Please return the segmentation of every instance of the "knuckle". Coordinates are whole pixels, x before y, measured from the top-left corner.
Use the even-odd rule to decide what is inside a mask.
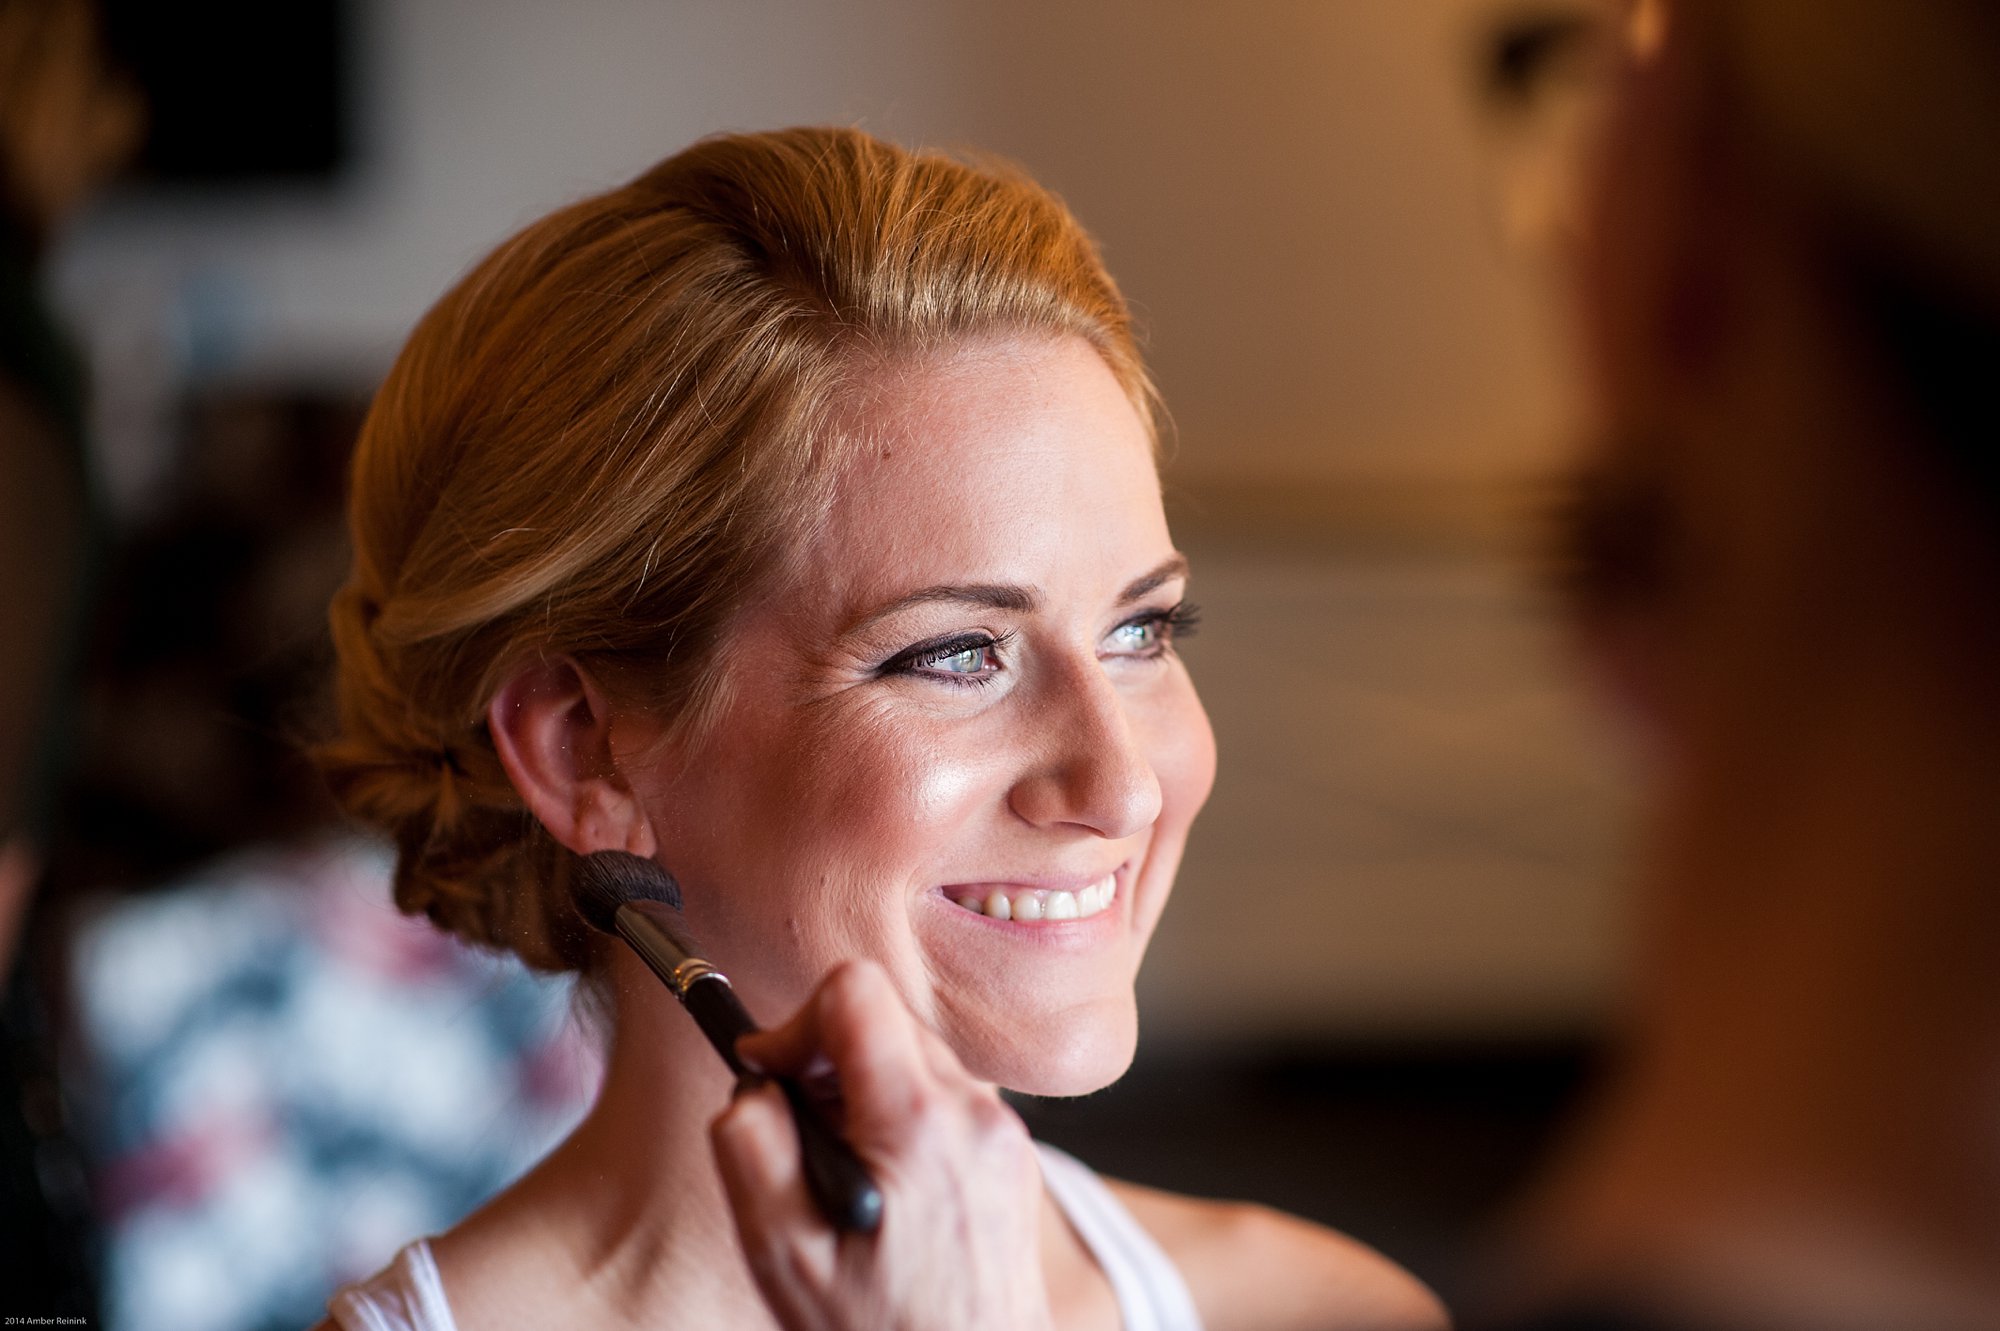
[[[831,971],[822,985],[818,998],[822,1014],[829,1017],[845,1018],[869,1007],[876,987],[872,964],[861,961],[846,961]]]
[[[740,1106],[733,1104],[709,1122],[709,1134],[712,1148],[718,1155],[732,1159],[740,1152],[742,1138],[745,1128],[741,1118]]]
[[[950,1120],[949,1109],[946,1099],[932,1082],[917,1080],[910,1083],[903,1093],[902,1111],[912,1122],[913,1130],[926,1135],[934,1134]]]

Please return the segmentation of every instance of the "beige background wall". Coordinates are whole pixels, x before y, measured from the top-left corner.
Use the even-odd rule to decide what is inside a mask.
[[[165,406],[189,379],[272,378],[367,386],[412,321],[464,266],[519,223],[576,194],[617,181],[704,132],[810,121],[852,121],[904,142],[978,146],[1015,157],[1064,194],[1096,233],[1150,330],[1154,364],[1179,431],[1170,484],[1209,625],[1190,652],[1222,737],[1225,774],[1146,984],[1155,1029],[1168,1034],[1414,1030],[1587,1023],[1600,1006],[1614,960],[1616,770],[1583,736],[1539,606],[1496,553],[1495,505],[1550,467],[1568,430],[1567,384],[1536,275],[1501,252],[1489,220],[1481,126],[1470,93],[1474,40],[1498,6],[1485,0],[795,0],[375,0],[359,7],[362,158],[339,189],[201,199],[126,198],[101,211],[62,256],[61,292],[116,375],[102,408],[119,495],[138,498],[160,464]],[[1231,980],[1219,1002],[1192,997],[1215,975]]]

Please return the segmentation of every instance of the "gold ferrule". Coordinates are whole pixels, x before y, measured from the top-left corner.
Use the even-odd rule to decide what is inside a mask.
[[[670,981],[677,994],[684,995],[692,984],[703,978],[712,976],[727,983],[727,976],[705,959],[690,957],[673,967]]]

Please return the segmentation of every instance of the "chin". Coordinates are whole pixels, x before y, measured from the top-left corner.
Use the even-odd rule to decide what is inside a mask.
[[[1118,1080],[1129,1068],[1136,1050],[1137,1020],[1134,1004],[1129,1000],[1093,1005],[1039,1022],[1033,1038],[1024,1040],[1020,1030],[1009,1032],[1007,1038],[995,1040],[982,1056],[965,1059],[972,1074],[1014,1092],[1046,1097],[1072,1097],[1098,1092]]]

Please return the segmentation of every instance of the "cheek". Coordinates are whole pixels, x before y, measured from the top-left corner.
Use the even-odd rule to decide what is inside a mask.
[[[720,747],[725,753],[688,800],[678,821],[703,843],[717,884],[740,892],[762,882],[813,884],[810,891],[758,892],[757,911],[797,919],[834,914],[844,921],[843,934],[880,915],[880,901],[861,911],[862,899],[901,894],[921,882],[938,852],[952,844],[951,834],[995,798],[996,782],[1003,780],[996,751],[949,727],[884,716],[869,708],[830,706],[818,717],[787,716],[784,724],[725,724]]]
[[[987,793],[994,778],[992,763],[976,753],[962,753],[950,744],[936,743],[915,747],[906,757],[906,766],[900,779],[906,783],[911,820],[918,825],[947,825],[958,820]]]
[[[995,752],[949,722],[930,724],[905,716],[890,717],[863,713],[830,718],[813,738],[811,746],[788,763],[782,779],[789,790],[793,821],[800,833],[834,850],[848,866],[900,886],[921,874],[934,854],[949,843],[949,834],[991,800],[999,766]]]

